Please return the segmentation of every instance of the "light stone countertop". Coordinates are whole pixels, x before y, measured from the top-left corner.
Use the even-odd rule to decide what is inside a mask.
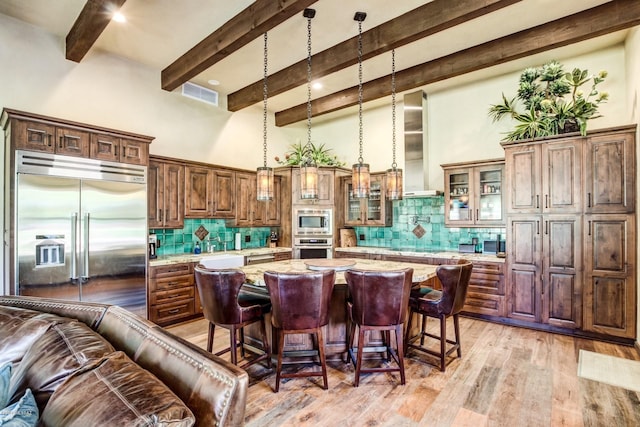
[[[292,248],[282,247],[278,247],[274,248],[252,248],[240,250],[217,251],[198,254],[189,253],[166,255],[161,255],[154,259],[149,259],[149,266],[160,266],[181,263],[194,262],[198,262],[203,258],[213,257],[227,254],[232,255],[251,256],[285,252],[291,252]]]
[[[354,247],[343,247],[335,248],[336,251],[341,252],[347,252],[369,254],[391,255],[417,257],[431,257],[451,259],[467,259],[473,261],[485,261],[501,263],[505,262],[505,258],[499,258],[495,255],[491,254],[475,253],[462,253],[451,251],[413,251],[410,249],[393,249],[381,247],[375,247],[358,246]]]
[[[435,276],[437,266],[425,264],[374,260],[341,258],[340,261],[352,261],[353,265],[351,265],[347,268],[375,271],[389,271],[407,268],[413,268],[413,281],[414,283],[423,281]],[[264,288],[265,286],[263,275],[265,271],[286,272],[301,272],[308,273],[312,271],[305,262],[313,260],[295,259],[245,266],[239,268],[246,274],[247,282],[250,288],[252,284],[257,288]],[[335,284],[346,284],[344,273],[345,268],[336,269],[335,280]]]

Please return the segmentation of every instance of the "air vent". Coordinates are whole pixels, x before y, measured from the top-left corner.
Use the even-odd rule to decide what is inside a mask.
[[[218,92],[200,86],[192,83],[187,82],[182,85],[182,95],[190,98],[202,101],[215,106],[218,106]]]

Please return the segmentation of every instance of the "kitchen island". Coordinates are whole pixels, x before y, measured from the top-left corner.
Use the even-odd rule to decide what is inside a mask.
[[[347,326],[349,322],[346,303],[348,291],[343,271],[340,267],[340,271],[336,271],[335,285],[329,309],[329,322],[324,331],[326,356],[328,360],[342,359],[347,347]],[[247,275],[247,282],[243,287],[243,291],[260,295],[268,295],[263,277],[264,271],[289,272],[310,272],[305,262],[311,262],[312,260],[295,259],[240,267]],[[387,271],[408,268],[414,268],[413,283],[425,281],[434,277],[437,266],[417,263],[358,259],[353,259],[350,268],[366,270]],[[285,351],[303,352],[311,350],[313,346],[311,335],[300,334],[302,335],[288,335],[285,339]],[[245,339],[251,346],[260,347],[260,335],[259,328],[256,323],[245,328]],[[382,338],[381,333],[372,333],[364,339],[367,339],[366,346],[382,346]],[[267,334],[272,349],[278,349],[278,343],[274,341],[276,337],[271,328],[267,328]],[[271,320],[270,314],[265,318],[270,325]]]

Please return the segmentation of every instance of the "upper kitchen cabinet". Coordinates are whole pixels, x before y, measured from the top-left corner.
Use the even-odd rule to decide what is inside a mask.
[[[213,169],[213,201],[212,205],[214,218],[234,218],[236,213],[235,200],[235,171],[220,169]]]
[[[4,130],[8,134],[12,149],[47,152],[56,154],[141,165],[148,165],[148,146],[154,138],[146,136],[74,122],[4,108],[0,122]]]
[[[344,188],[343,192],[345,200],[344,205],[344,224],[351,226],[390,226],[392,223],[392,209],[391,202],[386,197],[385,174],[381,173],[378,174],[371,174],[370,181],[370,196],[362,199],[353,197],[352,184],[351,176],[341,178],[341,183]]]
[[[581,191],[582,175],[582,141],[570,140],[550,140],[543,144],[536,142],[508,145],[504,145],[506,161],[506,181],[509,185],[506,193],[507,213],[576,213],[581,211],[582,205]]]
[[[213,171],[211,168],[187,164],[185,167],[185,218],[208,218],[213,217]]]
[[[458,227],[463,226],[502,226],[506,224],[503,199],[504,165],[504,159],[494,159],[480,162],[472,162],[449,164],[442,165],[445,177],[445,225]]]
[[[586,194],[585,213],[629,213],[635,211],[635,136],[635,127],[626,127],[601,135],[593,136],[586,139],[585,154],[585,190]]]
[[[292,169],[292,201],[293,205],[325,205],[334,206],[335,173],[333,169],[318,167],[318,199],[306,199],[301,197],[301,193],[300,168],[296,167]]]
[[[95,159],[132,164],[144,165],[148,165],[148,151],[149,147],[148,143],[103,133],[92,133],[90,144],[90,157]]]
[[[148,175],[148,224],[149,228],[182,228],[184,224],[184,212],[185,166],[180,163],[155,159],[149,160]]]
[[[280,225],[280,177],[275,177],[274,182],[274,198],[270,201],[258,201],[256,192],[257,188],[257,178],[255,173],[249,172],[236,172],[236,213],[234,225],[240,227],[251,227],[274,226]]]

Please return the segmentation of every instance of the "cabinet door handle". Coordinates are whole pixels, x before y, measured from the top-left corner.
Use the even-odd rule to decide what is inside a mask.
[[[588,192],[588,198],[587,207],[589,208],[593,207],[591,205],[591,192]]]
[[[536,195],[536,208],[540,208],[539,197],[539,195]]]
[[[51,134],[47,134],[48,144],[47,144],[50,148],[52,145],[52,139],[53,135]]]
[[[537,230],[536,234],[538,234],[539,236],[540,232],[540,221],[538,221],[540,220],[536,221]]]
[[[548,204],[549,199],[549,195],[547,194],[545,194],[545,208],[548,209],[549,207],[549,202]]]
[[[169,310],[168,313],[171,314],[175,314],[179,312],[181,310],[179,309],[172,309],[174,310]]]
[[[158,221],[162,221],[163,219],[163,210],[161,209],[158,210],[158,215],[157,217]]]
[[[545,221],[545,235],[548,235],[549,233],[548,229],[548,225],[549,221]]]
[[[588,236],[591,236],[591,231],[592,233],[591,227],[592,223],[591,225],[591,221],[588,221]]]
[[[479,209],[476,209],[476,216],[475,220],[478,221],[479,219]]]
[[[119,153],[119,147],[116,145],[114,148],[114,153],[115,157],[118,157],[119,156],[118,151]]]
[[[63,136],[60,136],[59,139],[59,148],[63,148]]]

